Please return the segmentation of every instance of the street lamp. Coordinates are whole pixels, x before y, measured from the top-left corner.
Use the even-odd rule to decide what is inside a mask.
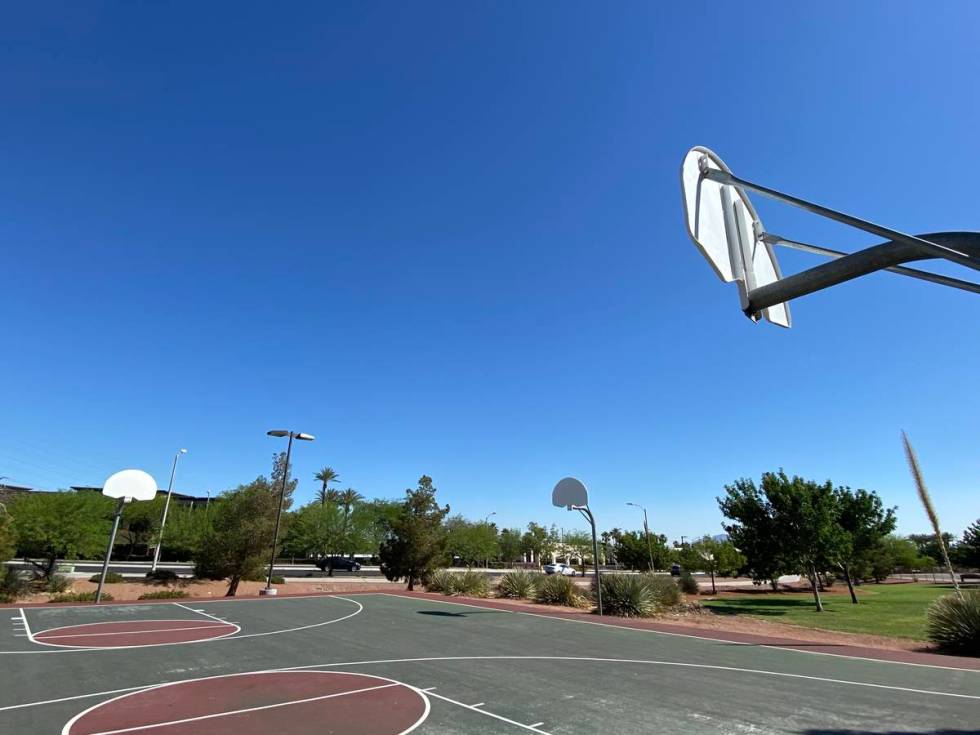
[[[654,565],[651,540],[647,517],[647,512],[646,508],[638,504],[630,502],[626,502],[627,505],[639,508],[643,511],[644,521],[644,528],[648,549],[650,572],[654,571]]]
[[[272,585],[272,580],[282,513],[290,463],[291,449],[293,439],[311,441],[315,439],[313,435],[285,430],[269,430],[266,435],[279,438],[288,437],[287,450],[278,509],[277,513],[266,588],[259,591],[260,595],[274,596],[276,592]]]
[[[162,546],[163,534],[172,493],[173,485],[177,463],[180,456],[187,453],[187,449],[181,448],[174,456],[170,478],[168,485],[167,495],[161,521],[161,527],[159,532],[153,560],[151,568],[151,573],[156,571]]]

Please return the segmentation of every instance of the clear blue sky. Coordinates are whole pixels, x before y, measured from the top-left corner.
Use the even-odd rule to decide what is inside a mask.
[[[3,254],[0,474],[44,488],[99,482],[121,467],[144,467],[165,486],[174,449],[187,446],[176,489],[197,493],[223,490],[267,471],[276,443],[264,431],[284,426],[318,435],[294,453],[301,499],[313,495],[315,469],[328,463],[364,495],[395,497],[426,472],[455,512],[521,525],[530,520],[581,528],[579,516],[550,506],[550,488],[564,474],[583,478],[601,526],[639,527],[629,500],[648,505],[652,527],[673,537],[721,530],[715,499],[726,482],[776,469],[879,491],[898,510],[903,533],[926,529],[902,456],[899,429],[911,432],[946,527],[958,532],[980,513],[979,297],[882,273],[793,303],[793,330],[751,324],[738,312],[735,289],[718,281],[684,234],[677,169],[687,148],[712,146],[739,174],[910,232],[980,228],[974,168],[980,151],[979,5],[972,3],[689,4],[684,10],[661,3],[366,3],[235,4],[49,3],[8,6],[0,32],[0,248]],[[850,250],[875,240],[757,198],[756,204],[770,230]],[[790,273],[818,260],[792,253],[781,260]]]

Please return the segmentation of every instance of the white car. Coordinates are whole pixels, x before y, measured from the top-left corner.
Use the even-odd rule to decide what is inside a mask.
[[[573,566],[563,563],[551,563],[543,566],[543,570],[547,575],[556,574],[567,576],[575,576],[577,573]]]

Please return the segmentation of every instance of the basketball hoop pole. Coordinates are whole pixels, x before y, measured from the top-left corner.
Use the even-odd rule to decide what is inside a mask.
[[[592,536],[594,559],[594,572],[596,587],[598,614],[602,617],[603,611],[598,550],[595,520],[588,506],[571,506],[571,509],[579,511],[590,523]]]
[[[753,289],[747,293],[748,305],[743,304],[743,311],[751,316],[765,309],[873,272],[894,267],[909,261],[933,258],[940,258],[980,271],[980,234],[968,232],[936,233],[918,237],[899,232],[740,178],[726,171],[705,165],[701,169],[701,177],[716,183],[751,190],[810,212],[888,239],[888,241],[851,254],[843,255],[832,261]],[[907,269],[904,275],[911,275],[942,284],[977,292],[975,285],[953,279],[948,282],[942,277]]]
[[[114,542],[120,522],[122,514],[127,498],[121,496],[118,500],[112,528],[108,545],[94,602],[95,605],[100,602],[106,578]]]

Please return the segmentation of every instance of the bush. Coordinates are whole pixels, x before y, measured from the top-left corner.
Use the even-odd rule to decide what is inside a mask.
[[[447,595],[463,595],[477,597],[487,597],[490,591],[489,578],[485,573],[470,570],[460,573],[454,573],[443,569],[437,571],[432,574],[426,585],[426,591],[441,593]]]
[[[432,573],[426,584],[426,590],[430,592],[439,593],[448,595],[452,594],[453,586],[453,574],[445,569],[439,569]]]
[[[244,580],[242,581],[259,582],[267,582],[268,578],[267,576],[268,572],[262,569],[258,569],[241,578]],[[272,575],[272,584],[285,584],[285,580],[283,576],[279,575]]]
[[[603,612],[624,617],[648,617],[654,614],[659,606],[655,595],[655,591],[646,575],[626,574],[606,574],[601,577],[601,586],[603,606]]]
[[[689,572],[684,572],[678,579],[677,584],[681,591],[687,594],[695,595],[699,593],[699,588],[697,582]]]
[[[125,578],[121,574],[114,572],[108,572],[106,576],[105,583],[121,583],[125,581]],[[89,578],[88,582],[98,583],[101,577],[101,573],[96,573]]]
[[[138,600],[169,599],[176,599],[185,598],[190,595],[184,590],[177,590],[167,589],[143,594],[138,597]]]
[[[22,573],[10,567],[0,566],[0,597],[5,602],[13,602],[19,597],[23,596],[29,593],[30,589],[30,580]]]
[[[158,570],[148,572],[146,575],[146,580],[155,583],[165,583],[176,582],[180,580],[180,578],[174,570],[166,569],[156,569]]]
[[[681,599],[680,590],[671,577],[661,575],[647,574],[645,576],[660,606],[664,608],[678,605]]]
[[[535,576],[530,572],[523,570],[517,570],[512,572],[504,574],[498,583],[497,588],[497,592],[500,597],[516,599],[530,598],[534,595],[535,581]]]
[[[48,592],[59,593],[66,591],[70,586],[71,580],[66,576],[57,574],[53,574],[45,581],[43,589]]]
[[[962,597],[954,594],[938,598],[927,608],[927,637],[942,648],[959,653],[970,655],[980,655],[980,590],[971,590],[962,593]]]
[[[50,603],[80,602],[94,602],[96,595],[95,591],[89,592],[75,593],[73,592],[55,595],[47,601]],[[111,601],[114,599],[112,595],[104,592],[101,598],[102,601]]]
[[[535,600],[540,603],[547,604],[580,607],[587,603],[585,596],[574,583],[572,579],[563,575],[550,575],[544,577],[535,587]]]

